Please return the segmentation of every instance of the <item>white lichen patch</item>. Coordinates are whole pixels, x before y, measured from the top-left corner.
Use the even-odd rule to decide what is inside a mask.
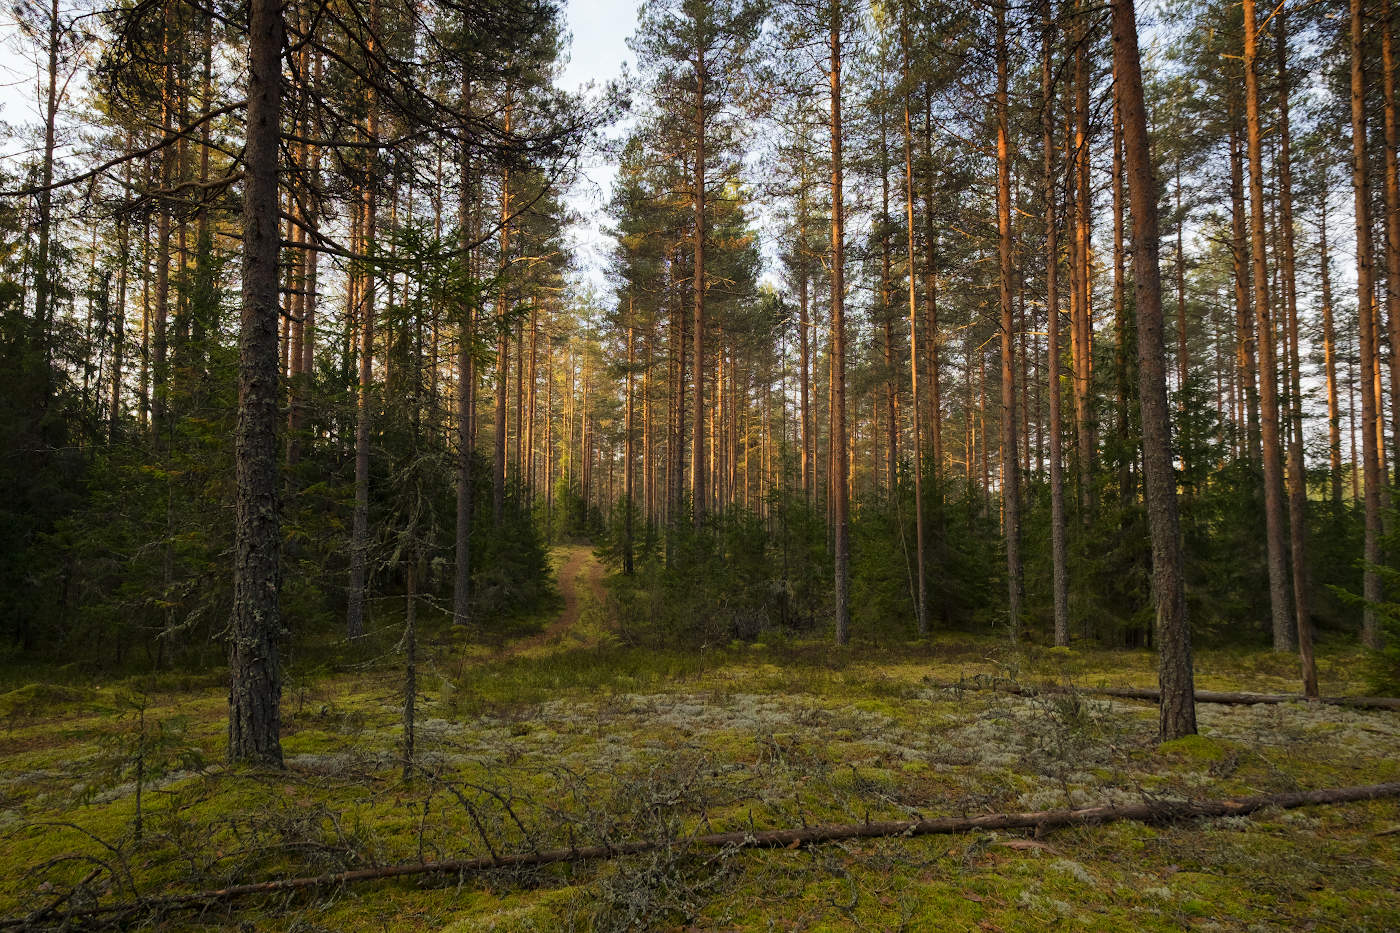
[[[1085,866],[1080,863],[1070,859],[1060,858],[1051,863],[1051,868],[1069,876],[1081,883],[1087,885],[1093,885],[1098,882]]]

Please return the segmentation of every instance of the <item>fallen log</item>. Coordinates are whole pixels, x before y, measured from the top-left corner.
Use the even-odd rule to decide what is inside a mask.
[[[1153,688],[1125,687],[1072,687],[1056,684],[1024,685],[1013,681],[979,678],[952,682],[925,680],[929,685],[941,689],[981,690],[1003,692],[1021,696],[1074,693],[1087,696],[1142,700],[1160,703],[1160,690]],[[1328,696],[1311,699],[1295,694],[1277,694],[1196,690],[1195,695],[1196,702],[1236,705],[1280,704],[1298,702],[1310,702],[1357,709],[1400,710],[1400,698],[1368,696]]]
[[[953,834],[991,830],[1035,830],[1038,834],[1048,829],[1123,821],[1166,823],[1181,820],[1246,815],[1268,808],[1292,809],[1310,805],[1346,803],[1400,797],[1400,782],[1202,801],[1180,800],[1150,800],[1134,804],[904,821],[875,821],[785,829],[741,831],[698,835],[684,841],[694,847],[743,849],[785,848],[854,839]],[[185,909],[251,896],[347,885],[360,882],[436,874],[469,874],[493,870],[595,861],[654,851],[677,844],[675,840],[651,840],[604,846],[571,847],[492,856],[407,863],[236,885],[220,889],[160,896],[114,904],[0,919],[0,928],[60,925],[98,917]]]

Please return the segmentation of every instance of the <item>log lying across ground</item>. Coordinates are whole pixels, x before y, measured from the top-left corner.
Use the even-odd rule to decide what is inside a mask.
[[[1179,820],[1247,815],[1266,808],[1290,809],[1317,804],[1334,804],[1400,797],[1400,782],[1202,801],[1156,800],[1132,804],[907,821],[878,821],[784,829],[706,834],[679,840],[643,841],[614,845],[559,848],[486,857],[408,863],[237,885],[221,889],[162,896],[60,912],[48,910],[26,916],[0,919],[0,928],[57,925],[104,916],[158,912],[190,908],[243,897],[345,885],[362,882],[414,876],[475,873],[497,869],[522,868],[603,860],[681,845],[706,848],[787,848],[852,839],[965,833],[982,830],[1036,830],[1124,821],[1163,823]]]
[[[1160,690],[1153,688],[1125,687],[1072,687],[1055,684],[1027,685],[1005,680],[976,678],[957,682],[925,681],[931,686],[942,689],[984,690],[1002,692],[1022,696],[1075,693],[1086,696],[1130,699],[1160,702]],[[1278,704],[1298,702],[1311,702],[1358,709],[1400,710],[1400,698],[1365,696],[1352,697],[1328,696],[1310,700],[1302,695],[1196,690],[1195,695],[1196,702],[1237,705]]]

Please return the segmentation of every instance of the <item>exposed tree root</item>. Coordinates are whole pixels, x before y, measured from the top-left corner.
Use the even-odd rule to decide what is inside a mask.
[[[1002,692],[1020,696],[1073,693],[1086,696],[1130,699],[1160,702],[1160,691],[1154,688],[1121,687],[1107,688],[1072,687],[1052,684],[1026,685],[1007,680],[977,677],[968,680],[953,682],[925,681],[932,686],[943,689],[983,690]],[[1400,698],[1367,696],[1350,697],[1330,696],[1311,700],[1299,694],[1275,694],[1197,690],[1194,695],[1197,702],[1236,705],[1279,704],[1297,702],[1310,702],[1359,709],[1400,710]]]
[[[759,848],[795,848],[805,845],[852,839],[963,833],[981,830],[1035,830],[1037,834],[1052,828],[1129,820],[1156,824],[1187,819],[1245,815],[1270,807],[1284,809],[1400,797],[1400,782],[1203,801],[1151,800],[1133,804],[907,821],[879,821],[785,829],[705,834],[687,840],[693,846],[736,849]],[[610,846],[570,847],[486,857],[400,864],[237,885],[215,890],[161,896],[59,912],[50,907],[30,915],[0,919],[0,928],[37,928],[189,908],[250,896],[346,885],[353,883],[432,874],[466,874],[505,868],[521,868],[601,860],[653,851],[675,844],[674,840],[636,842]]]

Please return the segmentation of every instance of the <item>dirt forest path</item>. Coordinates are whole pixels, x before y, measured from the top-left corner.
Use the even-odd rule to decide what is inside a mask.
[[[558,585],[565,604],[559,615],[540,633],[507,646],[501,654],[505,657],[514,657],[561,641],[567,632],[578,624],[581,619],[586,596],[601,605],[604,598],[602,584],[604,569],[593,553],[590,545],[561,545],[554,548],[555,554],[562,557],[562,564],[557,572]]]

